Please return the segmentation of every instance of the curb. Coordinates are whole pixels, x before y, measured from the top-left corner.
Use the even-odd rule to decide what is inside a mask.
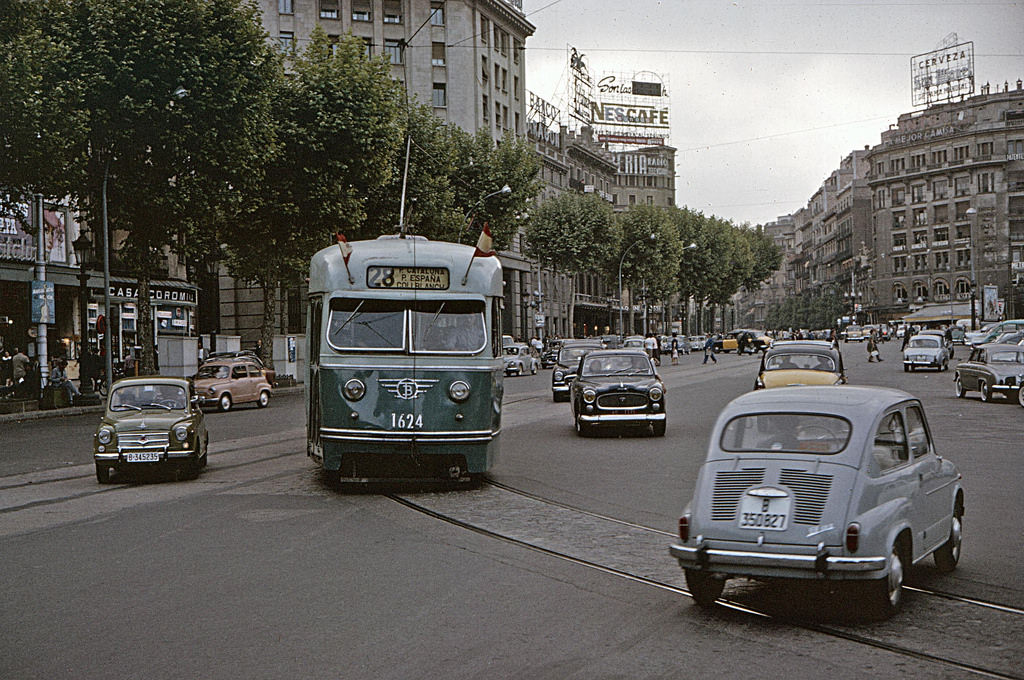
[[[0,414],[0,424],[75,416],[103,412],[105,408],[104,404],[90,406],[68,407],[59,409],[41,410],[9,414]],[[281,395],[300,393],[304,390],[304,386],[300,384],[292,387],[274,388],[273,393]]]

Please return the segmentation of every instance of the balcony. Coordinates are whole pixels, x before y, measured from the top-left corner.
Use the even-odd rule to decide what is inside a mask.
[[[966,301],[971,299],[971,294],[968,292],[959,292],[955,294],[955,299],[958,301]]]
[[[927,242],[918,242],[913,244],[912,243],[911,249],[914,250],[918,250],[925,249],[929,246]]]
[[[945,294],[935,294],[933,299],[937,302],[945,302],[950,300],[951,295],[947,293]]]
[[[937,248],[946,247],[948,247],[950,241],[946,240],[938,240],[933,242],[933,246]]]
[[[903,245],[894,245],[892,248],[893,252],[902,252],[906,251],[906,246],[905,244]]]

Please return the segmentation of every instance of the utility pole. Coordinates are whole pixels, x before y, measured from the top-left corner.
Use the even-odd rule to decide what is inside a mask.
[[[33,294],[39,297],[40,311],[36,331],[36,355],[39,365],[40,387],[46,387],[49,371],[47,330],[49,322],[54,321],[50,316],[50,303],[51,299],[46,282],[45,228],[43,216],[43,196],[35,193],[32,198],[31,209],[31,217],[37,236],[36,261],[36,269],[35,282],[39,284],[33,286]]]

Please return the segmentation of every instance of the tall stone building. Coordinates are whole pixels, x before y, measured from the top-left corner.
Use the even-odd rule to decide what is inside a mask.
[[[1005,316],[1021,316],[1024,312],[1017,283],[1024,273],[1024,87],[1019,79],[1014,90],[1008,82],[994,92],[986,85],[981,94],[965,100],[934,105],[925,110],[901,115],[896,123],[881,134],[881,143],[871,148],[869,184],[872,192],[875,261],[873,275],[876,297],[869,306],[874,320],[896,319],[926,305],[934,305],[936,313],[949,307],[949,316],[968,317],[973,283],[980,287],[995,286]],[[999,310],[989,309],[985,320],[993,320]]]

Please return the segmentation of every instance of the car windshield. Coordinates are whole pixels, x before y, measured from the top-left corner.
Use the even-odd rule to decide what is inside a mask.
[[[765,360],[765,370],[769,371],[778,370],[795,370],[799,369],[837,372],[835,362],[831,356],[816,354],[777,354]]]
[[[206,365],[200,366],[196,375],[197,378],[210,378],[227,379],[229,376],[229,367],[222,364],[208,364]]]
[[[1024,354],[1012,351],[995,351],[990,354],[989,361],[995,363],[1024,363]]]
[[[618,375],[653,375],[650,360],[644,356],[634,355],[603,355],[586,358],[583,363],[582,376],[586,377],[593,376]]]
[[[940,342],[938,338],[932,337],[916,337],[911,339],[909,346],[915,348],[936,348],[940,346]]]
[[[567,366],[574,366],[582,356],[589,352],[594,351],[595,347],[568,347],[560,350],[558,360],[560,364]]]
[[[141,410],[184,410],[187,402],[186,393],[183,387],[176,385],[161,385],[146,384],[142,385],[130,385],[119,388],[113,391],[110,401],[110,410],[114,411]]]
[[[721,439],[721,449],[730,452],[780,452],[824,454],[836,454],[847,446],[851,431],[850,423],[843,418],[821,414],[795,413],[763,413],[740,416],[731,420],[724,429]]]
[[[516,355],[520,354],[520,347],[512,345],[514,346],[507,346],[503,349],[506,355]]]

